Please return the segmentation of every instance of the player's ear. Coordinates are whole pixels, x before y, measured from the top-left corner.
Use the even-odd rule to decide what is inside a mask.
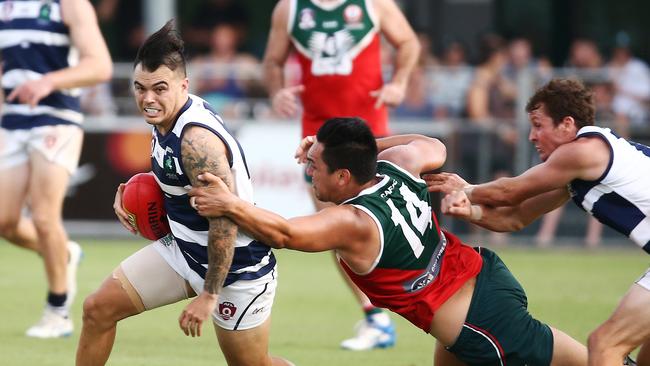
[[[574,118],[570,116],[565,116],[562,120],[559,127],[563,130],[570,133],[574,134],[576,133],[578,128],[577,127],[576,122]]]
[[[184,90],[182,91],[188,92],[189,90],[189,80],[186,76],[181,82],[181,88]]]
[[[338,169],[336,172],[337,178],[337,182],[340,186],[344,186],[348,184],[352,179],[353,178],[350,171],[347,169]]]

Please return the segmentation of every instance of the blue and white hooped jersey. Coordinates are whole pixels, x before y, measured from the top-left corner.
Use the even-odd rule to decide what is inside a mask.
[[[569,185],[569,190],[574,201],[577,205],[591,214],[602,223],[614,229],[627,236],[650,254],[650,147],[621,138],[612,133],[610,129],[591,126],[585,126],[578,131],[577,138],[594,136],[603,139],[608,145],[610,149],[610,159],[608,167],[601,177],[594,181],[574,180]]]
[[[207,246],[209,223],[190,206],[188,192],[191,188],[191,184],[185,172],[181,157],[181,141],[183,133],[188,126],[200,126],[218,136],[224,143],[229,153],[229,163],[235,184],[235,195],[249,202],[253,202],[253,191],[248,170],[243,152],[235,138],[227,131],[221,119],[204,100],[191,94],[179,114],[172,129],[165,135],[160,134],[154,126],[152,141],[152,169],[165,196],[165,206],[172,234],[188,266],[204,279],[208,264]],[[276,260],[269,246],[253,239],[239,230],[235,244],[234,257],[224,287],[238,280],[250,280],[259,278],[270,272],[275,266]]]
[[[72,48],[68,27],[63,23],[60,5],[60,0],[0,0],[0,49],[3,65],[1,82],[5,98],[16,87],[29,80],[39,79],[46,73],[66,68],[77,63],[78,57],[76,50]],[[80,111],[79,90],[73,89],[53,92],[39,102],[34,109],[17,101],[11,102],[3,101],[1,127],[8,129],[25,129],[50,125],[69,124],[78,125],[82,123],[83,117]]]

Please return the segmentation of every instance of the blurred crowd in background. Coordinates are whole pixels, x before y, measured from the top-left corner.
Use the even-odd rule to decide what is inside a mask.
[[[647,62],[634,54],[630,34],[622,30],[608,36],[612,39],[606,47],[587,37],[578,37],[568,40],[567,58],[562,62],[553,64],[548,56],[541,53],[529,38],[488,32],[482,32],[473,44],[450,36],[441,37],[442,41],[435,45],[428,32],[419,33],[422,49],[421,58],[411,77],[404,102],[391,111],[391,127],[401,133],[400,123],[419,124],[424,128],[414,132],[427,131],[427,126],[450,125],[460,133],[443,135],[449,148],[454,150],[452,168],[473,182],[518,173],[514,157],[519,154],[526,137],[527,123],[523,110],[528,97],[539,86],[556,76],[580,78],[593,89],[597,108],[596,115],[597,125],[610,127],[620,135],[646,143],[650,138],[650,71]],[[240,1],[230,0],[187,0],[179,10],[178,21],[186,43],[190,66],[189,74],[191,91],[207,100],[227,120],[256,120],[275,119],[262,81],[261,62],[270,21],[270,13],[250,12],[251,8]],[[117,65],[112,82],[85,90],[82,104],[87,116],[132,116],[136,111],[131,92],[131,63],[139,46],[145,37],[141,0],[94,0],[101,28]],[[553,239],[561,212],[557,212],[544,221],[537,235],[539,245],[545,245]],[[301,82],[297,60],[289,59],[286,69],[287,86]],[[600,242],[600,226],[591,222],[585,240],[590,246]],[[385,74],[389,76],[393,57],[389,47],[385,47],[382,54]],[[536,163],[534,154],[528,154],[525,166]],[[275,1],[268,1],[264,8],[272,9]]]
[[[529,39],[522,37],[504,37],[495,33],[483,33],[476,42],[476,49],[470,51],[462,41],[447,37],[443,43],[435,46],[426,33],[419,34],[423,49],[420,61],[411,79],[405,103],[391,112],[396,119],[415,119],[427,122],[443,119],[466,119],[474,123],[484,123],[490,120],[499,120],[505,123],[516,116],[518,89],[517,78],[523,72],[532,74],[536,86],[556,75],[575,75],[593,87],[598,105],[597,120],[614,126],[622,135],[629,135],[631,129],[641,129],[649,124],[650,74],[647,63],[631,53],[629,34],[621,31],[613,35],[615,45],[605,54],[593,39],[578,38],[571,41],[568,57],[562,65],[552,65],[547,56],[538,53]],[[267,95],[261,80],[260,65],[266,34],[256,34],[254,41],[249,31],[252,20],[247,7],[240,2],[231,0],[208,0],[196,8],[201,14],[189,14],[186,22],[179,13],[179,21],[191,63],[192,91],[209,100],[225,117],[244,118],[267,118],[271,110],[263,107]],[[130,63],[145,36],[140,0],[95,0],[94,4],[114,61]],[[87,91],[85,103],[87,114],[132,114],[134,106],[130,106],[130,90],[129,73],[117,72],[113,83]],[[298,66],[292,68],[290,59],[287,75],[291,83],[299,83]],[[392,63],[390,46],[383,53],[385,69],[388,75]],[[470,60],[468,54],[477,55]]]

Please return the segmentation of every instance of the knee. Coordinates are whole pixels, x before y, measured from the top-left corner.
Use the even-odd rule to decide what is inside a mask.
[[[32,220],[37,231],[39,235],[43,235],[48,233],[52,231],[54,226],[57,222],[57,218],[50,215],[46,215],[34,213],[32,217]]]
[[[600,326],[599,328],[590,333],[588,337],[587,344],[588,349],[590,353],[595,353],[602,352],[603,349],[607,348],[607,338],[604,333],[605,333]]]
[[[84,327],[90,327],[97,329],[109,328],[115,325],[118,320],[113,315],[111,311],[112,307],[102,299],[101,295],[97,293],[93,293],[84,300],[83,307],[83,316],[82,316]]]
[[[622,360],[626,354],[630,352],[632,349],[622,342],[618,341],[616,336],[612,332],[606,322],[591,333],[588,338],[588,350],[591,358],[595,355],[618,355]]]

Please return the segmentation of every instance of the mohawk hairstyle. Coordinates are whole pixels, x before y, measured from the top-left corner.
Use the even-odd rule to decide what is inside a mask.
[[[176,27],[175,19],[171,19],[160,29],[148,37],[138,50],[134,64],[134,69],[138,64],[142,64],[142,68],[147,71],[153,72],[163,65],[175,72],[179,67],[180,71],[185,78],[186,74],[186,62],[184,54],[184,43]]]

